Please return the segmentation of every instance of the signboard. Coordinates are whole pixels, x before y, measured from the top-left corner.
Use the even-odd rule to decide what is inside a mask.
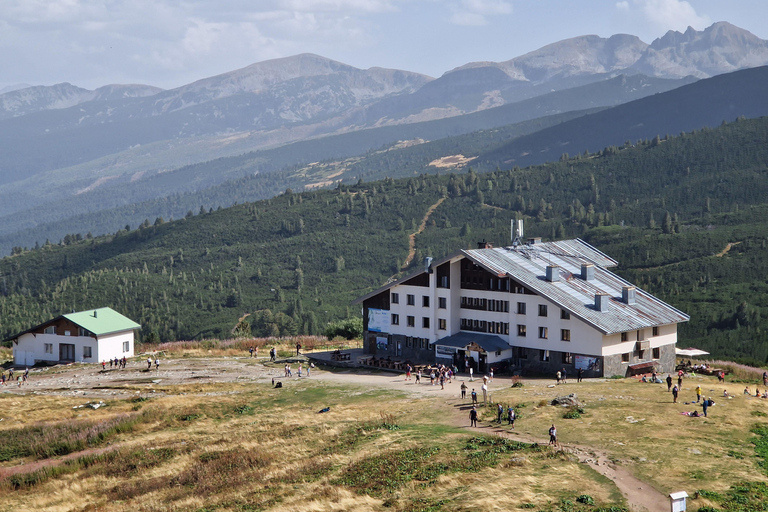
[[[444,356],[451,357],[455,354],[457,353],[458,348],[454,347],[442,346],[437,345],[439,346],[436,346],[436,355],[439,356]]]
[[[377,337],[376,340],[376,344],[377,350],[386,350],[388,347],[388,338],[386,337]]]
[[[368,311],[368,331],[373,332],[389,332],[390,322],[389,310],[385,310],[369,308]]]
[[[600,359],[595,357],[582,356],[576,355],[574,358],[575,366],[576,370],[581,369],[587,371],[600,371]]]

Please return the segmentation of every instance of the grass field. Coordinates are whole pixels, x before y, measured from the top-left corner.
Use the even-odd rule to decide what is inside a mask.
[[[592,381],[549,387],[553,382],[540,380],[523,381],[523,387],[512,388],[508,379],[493,382],[491,400],[518,406],[517,428],[509,439],[468,430],[467,404],[459,400],[457,382],[441,391],[404,382],[394,376],[383,386],[380,377],[341,381],[334,372],[319,372],[311,379],[285,381],[283,389],[272,389],[268,383],[189,383],[163,387],[159,394],[139,393],[134,398],[105,400],[108,406],[97,409],[75,408],[84,398],[27,392],[22,394],[0,393],[3,443],[0,449],[0,501],[2,510],[226,511],[287,510],[458,511],[480,510],[593,511],[622,511],[630,506],[612,482],[572,455],[573,447],[603,452],[662,493],[685,490],[691,495],[704,491],[689,503],[689,510],[763,510],[768,479],[759,453],[768,453],[768,401],[741,395],[744,383],[720,385],[710,376],[686,379],[679,404],[673,404],[665,385],[641,383],[633,379]],[[717,402],[706,419],[681,416],[682,411],[702,410],[691,402],[697,382]],[[565,420],[566,409],[547,405],[552,398],[575,392],[583,403],[580,417]],[[546,430],[555,422],[564,449],[546,448]],[[494,415],[491,407],[481,410],[481,426],[487,425]],[[724,386],[736,397],[730,400],[721,398]],[[745,508],[727,508],[736,503]]]

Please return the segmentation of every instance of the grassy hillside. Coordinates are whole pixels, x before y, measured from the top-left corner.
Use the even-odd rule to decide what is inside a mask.
[[[430,207],[443,200],[417,236],[413,267],[425,256],[440,257],[485,239],[500,245],[509,241],[509,219],[525,217],[527,234],[548,238],[583,237],[621,262],[619,273],[692,315],[692,321],[681,329],[681,343],[763,364],[768,356],[768,344],[762,335],[768,313],[761,299],[759,277],[768,274],[768,259],[764,257],[768,159],[768,118],[727,123],[719,128],[622,148],[617,147],[542,166],[480,174],[422,176],[344,186],[331,190],[297,193],[289,191],[273,199],[195,215],[170,223],[158,222],[100,238],[68,236],[63,246],[48,245],[32,251],[16,250],[14,256],[0,260],[0,327],[4,337],[62,312],[109,305],[143,324],[143,337],[164,340],[230,336],[234,328],[266,336],[321,332],[328,321],[359,315],[349,302],[400,272],[408,254],[408,235],[416,231]]]

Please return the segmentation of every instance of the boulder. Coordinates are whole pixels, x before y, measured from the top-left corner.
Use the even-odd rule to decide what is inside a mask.
[[[558,397],[551,401],[551,405],[558,405],[566,407],[573,406],[579,406],[580,403],[575,393],[573,393],[566,396]]]

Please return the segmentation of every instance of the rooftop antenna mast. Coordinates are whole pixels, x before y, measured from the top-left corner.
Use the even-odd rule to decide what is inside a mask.
[[[511,220],[511,230],[512,244],[513,248],[517,248],[518,246],[522,244],[522,240],[524,235],[523,224],[523,220],[518,218],[517,223],[517,228],[515,231],[515,220]]]

